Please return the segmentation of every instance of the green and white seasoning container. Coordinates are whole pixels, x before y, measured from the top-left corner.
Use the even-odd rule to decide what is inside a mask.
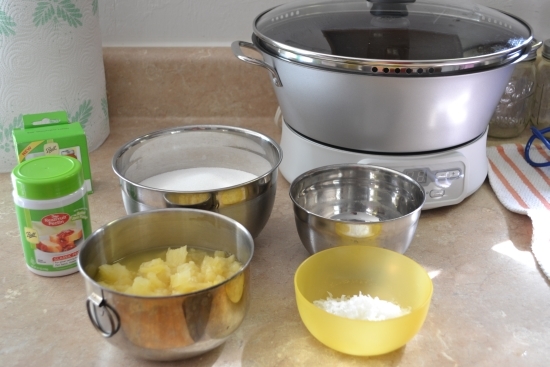
[[[22,162],[13,169],[12,174],[13,194],[20,231],[25,260],[30,271],[39,275],[51,277],[67,275],[78,271],[76,260],[80,249],[84,241],[91,233],[91,223],[87,196],[81,163],[72,157],[57,155],[47,155]]]

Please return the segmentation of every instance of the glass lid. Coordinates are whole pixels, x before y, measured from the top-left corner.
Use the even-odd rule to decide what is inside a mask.
[[[505,65],[528,55],[532,38],[532,30],[528,24],[515,16],[493,9],[465,1],[397,0],[299,0],[273,8],[255,18],[253,41],[262,50],[273,56],[315,67],[372,74],[397,74],[419,76],[472,72]]]

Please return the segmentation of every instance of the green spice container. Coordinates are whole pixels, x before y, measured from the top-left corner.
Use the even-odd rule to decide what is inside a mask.
[[[76,260],[85,239],[91,235],[91,224],[87,194],[81,163],[72,157],[57,155],[46,155],[21,162],[12,171],[13,194],[26,264],[30,271],[39,275],[52,277],[70,274],[78,271]]]

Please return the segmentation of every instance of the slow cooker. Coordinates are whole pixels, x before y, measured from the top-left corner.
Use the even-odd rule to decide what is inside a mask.
[[[399,163],[405,157],[420,157],[415,165],[426,166],[432,156],[455,151],[474,144],[484,147],[488,124],[516,64],[528,55],[533,34],[530,26],[516,16],[476,4],[452,1],[378,0],[309,0],[293,2],[275,7],[260,14],[253,21],[252,43],[236,40],[232,45],[233,53],[241,60],[267,69],[282,113],[284,137],[294,135],[293,144],[314,144],[333,152],[345,152],[344,156],[368,155]],[[313,158],[288,156],[283,138],[280,143],[285,154],[280,171],[291,182],[294,175],[285,175],[286,163],[299,160],[316,160]],[[261,55],[261,59],[245,55],[243,48],[253,49]],[[476,173],[482,183],[486,175],[486,158],[484,153],[477,158],[485,161],[485,172]],[[470,163],[466,162],[457,179],[464,178]],[[438,176],[438,170],[429,169],[429,173]],[[324,161],[317,161],[311,165],[323,165]]]

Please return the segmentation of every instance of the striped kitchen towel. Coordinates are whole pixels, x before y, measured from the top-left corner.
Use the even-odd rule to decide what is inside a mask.
[[[545,275],[550,279],[550,167],[536,168],[528,164],[524,157],[525,144],[506,144],[486,148],[489,162],[488,176],[490,184],[501,203],[510,211],[529,216],[532,220],[533,230],[531,249],[535,258]],[[529,154],[532,160],[538,162],[550,161],[550,152],[544,147],[540,145],[532,145],[530,149]]]

